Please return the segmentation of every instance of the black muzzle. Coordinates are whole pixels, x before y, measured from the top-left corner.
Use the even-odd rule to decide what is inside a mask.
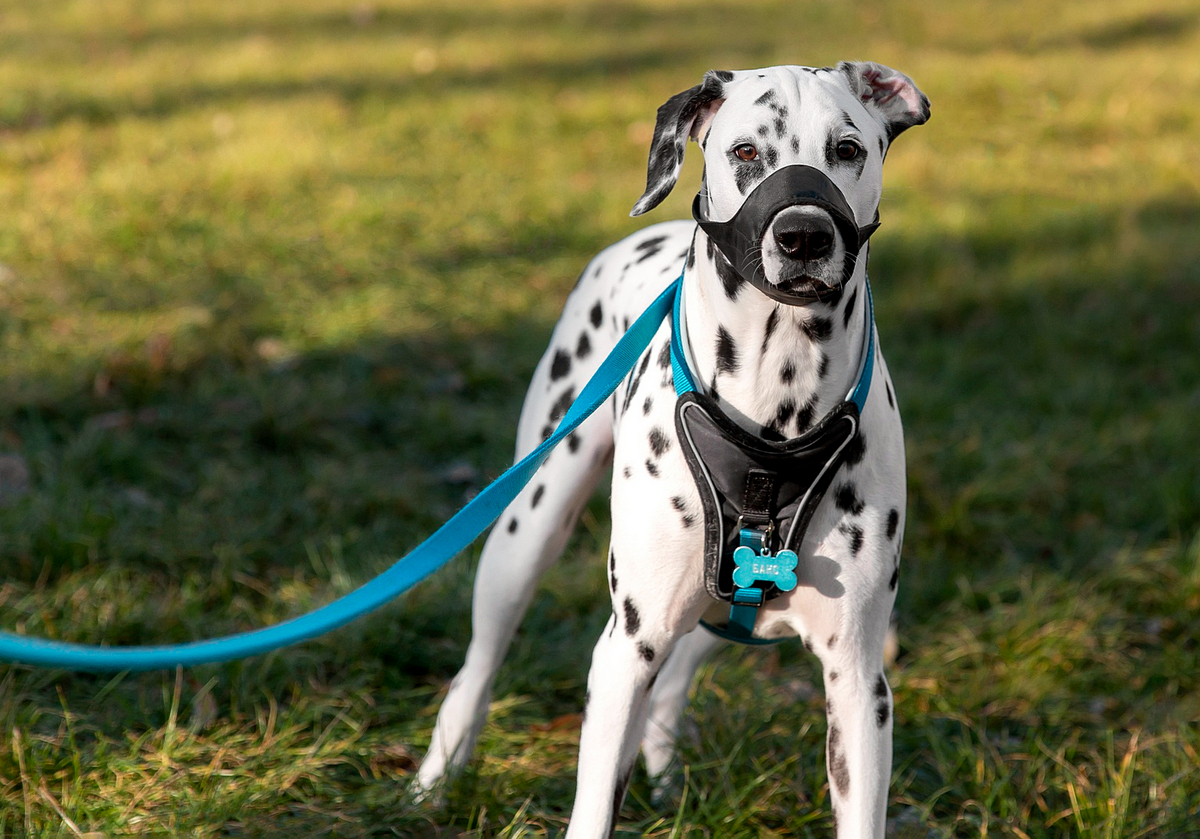
[[[857,225],[853,212],[838,186],[818,169],[805,165],[791,165],[778,170],[765,179],[748,195],[736,214],[726,222],[709,221],[702,217],[700,194],[695,197],[692,210],[693,217],[738,274],[773,299],[788,305],[798,305],[818,299],[817,293],[785,291],[768,281],[764,272],[761,246],[768,227],[779,212],[789,207],[806,205],[819,207],[829,213],[846,246],[843,283],[849,280],[861,248],[879,225],[878,219],[863,227]]]

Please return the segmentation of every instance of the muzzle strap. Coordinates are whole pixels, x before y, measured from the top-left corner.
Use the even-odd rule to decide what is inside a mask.
[[[797,164],[781,168],[762,181],[747,197],[733,218],[722,223],[704,218],[700,193],[693,200],[692,215],[701,228],[740,276],[774,299],[789,305],[798,305],[818,298],[813,295],[784,292],[766,279],[760,251],[767,228],[781,210],[796,206],[816,206],[829,213],[848,250],[843,281],[848,281],[859,252],[880,224],[878,214],[870,224],[859,227],[844,194],[825,173],[811,166]]]

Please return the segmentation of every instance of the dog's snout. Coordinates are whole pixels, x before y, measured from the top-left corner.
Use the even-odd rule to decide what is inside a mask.
[[[775,225],[774,234],[775,240],[782,253],[792,259],[806,262],[824,259],[833,252],[835,240],[835,232],[832,224],[827,218],[813,216],[782,220]]]

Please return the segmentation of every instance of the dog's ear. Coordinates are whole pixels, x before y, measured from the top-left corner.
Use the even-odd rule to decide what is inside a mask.
[[[869,111],[877,115],[884,125],[889,142],[909,127],[925,123],[931,115],[929,99],[920,91],[909,77],[888,67],[872,62],[841,62],[838,67],[847,77],[851,91],[860,98]]]
[[[676,183],[682,166],[686,144],[689,138],[699,140],[703,137],[712,118],[722,103],[725,84],[733,79],[733,74],[727,71],[708,70],[702,83],[672,97],[658,109],[653,138],[649,155],[646,191],[632,209],[630,216],[638,216],[651,210],[664,200]]]

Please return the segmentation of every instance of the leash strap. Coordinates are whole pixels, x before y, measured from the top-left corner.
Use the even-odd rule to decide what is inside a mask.
[[[310,613],[265,628],[218,638],[178,645],[107,647],[61,642],[0,631],[0,661],[84,671],[140,671],[221,662],[264,653],[324,634],[371,612],[426,578],[463,550],[497,519],[530,479],[552,449],[604,403],[645,352],[672,307],[682,275],[636,319],[584,387],[552,435],[518,463],[512,466],[417,547],[376,577],[342,597]]]

